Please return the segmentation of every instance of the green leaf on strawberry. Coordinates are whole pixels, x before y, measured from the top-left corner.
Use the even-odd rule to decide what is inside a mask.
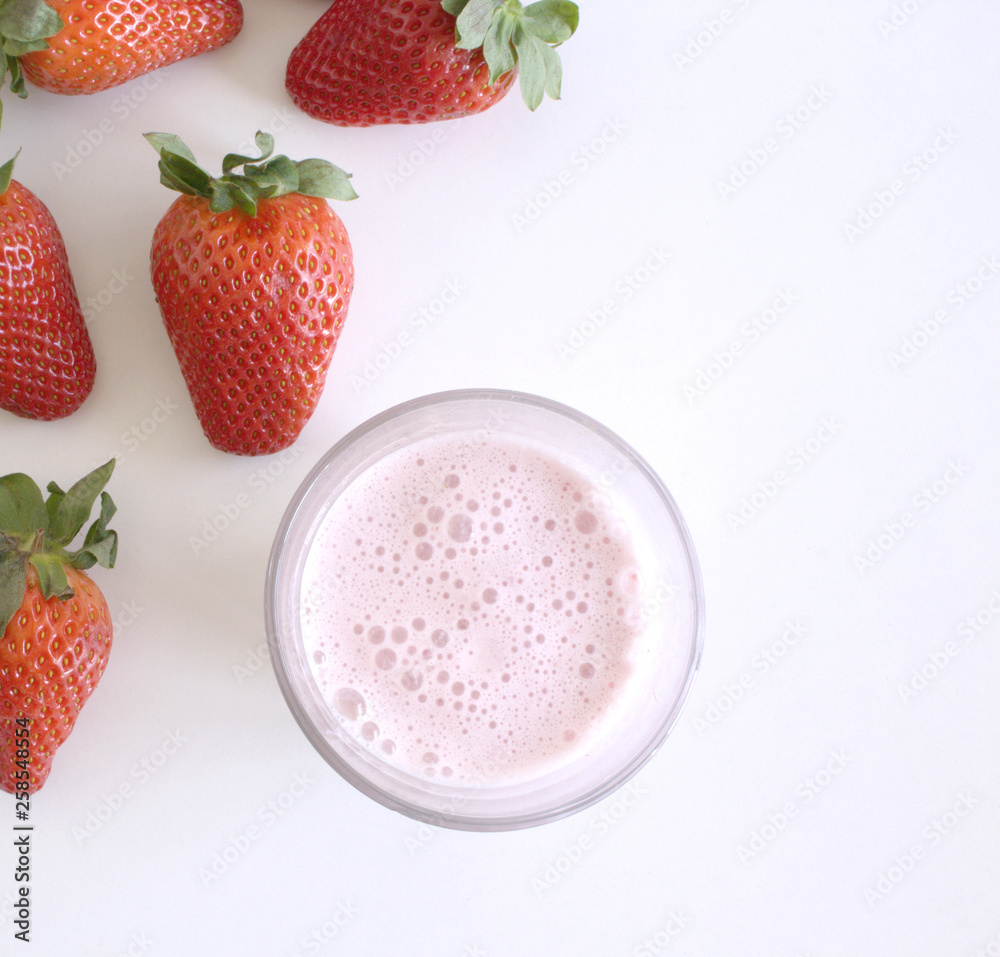
[[[352,200],[358,196],[350,182],[350,174],[333,164],[321,159],[294,161],[283,155],[271,157],[274,147],[274,138],[269,134],[258,130],[254,141],[261,155],[254,157],[233,153],[225,155],[223,162],[223,174],[219,177],[212,177],[199,166],[191,150],[175,134],[147,133],[143,136],[159,154],[160,181],[163,185],[182,193],[208,199],[212,213],[224,212],[236,207],[250,216],[256,216],[259,200],[297,193],[317,198]],[[233,171],[242,166],[243,172],[238,174]]]
[[[66,566],[84,570],[96,564],[109,568],[114,566],[117,555],[118,534],[107,526],[116,509],[108,493],[103,491],[116,464],[114,458],[87,475],[64,492],[54,482],[48,485],[48,498],[43,500],[42,493],[32,478],[20,472],[0,477],[0,633],[1,635],[23,600],[28,563],[37,573],[43,596],[65,599],[73,596],[73,591],[67,580]],[[101,498],[101,513],[86,532],[83,544],[78,550],[67,549],[86,523],[99,494]]]
[[[46,507],[37,484],[28,476],[22,473],[13,473],[0,478],[0,528],[6,535],[14,537],[23,542],[31,541],[39,529],[46,527],[48,521]]]
[[[47,40],[61,31],[65,25],[55,10],[42,0],[0,0],[0,45],[2,45],[4,73],[0,74],[0,86],[8,71],[10,75],[10,90],[22,98],[27,96],[18,58],[27,53],[47,49]]]
[[[20,153],[20,148],[14,156],[0,167],[0,195],[6,193],[10,185],[12,179],[15,163]],[[2,115],[2,106],[0,106],[0,115]]]
[[[456,17],[456,47],[460,49],[482,49],[493,82],[517,65],[522,95],[530,109],[536,110],[547,93],[551,99],[559,99],[561,92],[562,64],[555,48],[570,38],[579,25],[579,8],[570,0],[544,0],[524,6],[517,0],[442,0],[442,9]]]

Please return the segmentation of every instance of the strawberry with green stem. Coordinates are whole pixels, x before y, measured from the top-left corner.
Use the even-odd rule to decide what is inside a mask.
[[[575,33],[579,19],[578,6],[569,0],[544,0],[524,6],[517,0],[335,0],[294,49],[286,67],[286,88],[297,106],[317,119],[343,126],[420,123],[480,114],[504,97],[519,76],[522,95],[529,108],[536,109],[546,94],[557,100],[561,94],[562,66],[556,48]]]
[[[15,157],[0,167],[0,366],[0,407],[22,417],[44,420],[64,418],[77,410],[93,389],[96,372],[95,355],[74,284],[63,239],[52,214],[36,195],[12,178]]]
[[[318,404],[334,351],[346,317],[354,283],[353,253],[346,228],[326,199],[356,199],[348,173],[323,159],[292,160],[283,155],[271,156],[275,142],[269,134],[257,132],[258,157],[230,154],[224,158],[220,178],[204,172],[186,145],[173,134],[151,133],[145,137],[158,152],[161,183],[181,193],[155,228],[151,252],[151,275],[162,317],[203,430],[213,446],[229,453],[255,455],[275,453],[293,444]]]
[[[232,41],[243,28],[243,9],[239,0],[54,0],[0,0],[0,35],[11,91],[25,97],[24,79],[38,87],[59,94],[86,94],[107,90],[156,69],[216,49]]]
[[[113,627],[106,599],[86,571],[96,564],[110,569],[116,563],[118,534],[107,526],[116,509],[105,488],[116,463],[112,459],[64,491],[50,482],[46,500],[34,480],[20,472],[0,477],[0,732],[0,788],[13,793],[33,793],[45,783],[54,753],[68,738],[83,707],[105,671],[111,651]],[[78,549],[70,546],[88,520],[98,495],[101,509]]]

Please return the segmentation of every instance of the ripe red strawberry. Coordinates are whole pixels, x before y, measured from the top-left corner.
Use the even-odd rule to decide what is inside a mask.
[[[20,472],[0,477],[0,680],[0,788],[21,795],[37,792],[48,776],[53,756],[73,729],[82,708],[105,671],[112,643],[112,623],[105,597],[84,570],[96,564],[112,568],[117,554],[117,534],[106,526],[116,509],[104,488],[115,466],[113,459],[64,491],[50,482],[46,501],[34,480]],[[79,549],[67,548],[86,522],[99,493],[102,507]]]
[[[189,149],[176,136],[154,133],[145,136],[160,154],[161,183],[182,193],[156,227],[151,252],[151,274],[162,317],[205,434],[216,449],[239,454],[269,454],[291,446],[315,410],[348,309],[354,281],[353,253],[345,227],[325,199],[356,199],[347,173],[323,160],[292,161],[286,155],[270,158],[274,138],[258,131],[255,142],[262,155],[255,158],[233,154],[225,156],[222,177],[213,178],[199,168]],[[243,174],[231,172],[243,165]]]
[[[419,123],[466,116],[487,110],[507,93],[519,73],[524,100],[533,111],[547,94],[557,100],[560,94],[562,66],[554,47],[568,39],[578,26],[578,7],[568,0],[543,0],[523,8],[519,0],[335,0],[294,49],[287,64],[286,87],[297,107],[318,119],[342,126]]]
[[[0,352],[0,407],[20,416],[44,420],[60,419],[75,411],[92,391],[96,369],[94,352],[72,278],[64,242],[51,213],[36,195],[11,178],[14,159],[0,167]]]
[[[87,94],[109,89],[156,69],[219,48],[234,39],[244,24],[240,0],[44,0],[20,0],[6,5],[0,23],[12,91],[24,96],[23,79],[51,92],[63,94]]]

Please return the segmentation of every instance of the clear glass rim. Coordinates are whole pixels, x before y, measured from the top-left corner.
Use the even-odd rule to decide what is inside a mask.
[[[700,665],[704,639],[704,591],[700,569],[690,532],[676,503],[660,477],[638,453],[616,433],[584,413],[556,401],[524,392],[485,388],[442,391],[407,400],[370,417],[336,442],[320,459],[298,486],[278,525],[268,561],[265,584],[265,625],[272,664],[281,692],[298,725],[317,752],[353,787],[384,806],[426,824],[475,831],[498,831],[525,828],[557,820],[587,808],[620,789],[653,757],[676,724]],[[374,783],[334,750],[324,733],[310,720],[298,694],[283,652],[276,601],[280,574],[288,558],[285,547],[288,534],[319,478],[345,451],[384,426],[411,413],[453,404],[485,401],[515,403],[568,419],[602,439],[631,462],[642,474],[666,508],[676,528],[687,566],[692,595],[692,635],[683,681],[672,706],[646,742],[615,774],[578,795],[575,799],[514,814],[498,815],[440,811],[412,802]],[[454,794],[459,799],[467,790],[435,786],[434,791]]]

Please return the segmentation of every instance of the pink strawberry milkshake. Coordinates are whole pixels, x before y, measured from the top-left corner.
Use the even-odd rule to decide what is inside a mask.
[[[582,474],[543,445],[510,436],[491,435],[488,442],[470,432],[424,438],[372,464],[339,495],[323,518],[306,560],[302,578],[302,634],[306,657],[329,708],[362,746],[407,772],[457,786],[516,782],[553,769],[585,752],[628,682],[641,621],[636,611],[640,563],[629,534],[607,495],[597,494]]]

